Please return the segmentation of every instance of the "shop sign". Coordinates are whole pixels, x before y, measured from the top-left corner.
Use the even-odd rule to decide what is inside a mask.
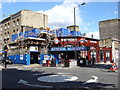
[[[38,51],[38,46],[30,46],[30,51]]]
[[[74,42],[78,40],[76,39],[68,38],[66,39],[61,39],[61,41],[65,41]]]
[[[74,50],[79,51],[84,50],[82,51],[86,50],[90,50],[90,47],[54,47],[53,48],[52,47],[50,51],[66,51],[66,48],[67,48],[67,51],[76,51]]]
[[[52,47],[50,51],[66,51],[66,48],[64,47]]]
[[[78,51],[82,51],[81,50],[83,51],[86,50],[90,50],[90,47],[68,47],[67,50],[70,51],[76,51],[74,50]]]
[[[89,41],[92,43],[97,43],[97,41]]]
[[[50,56],[48,55],[44,55],[44,60],[50,60]]]

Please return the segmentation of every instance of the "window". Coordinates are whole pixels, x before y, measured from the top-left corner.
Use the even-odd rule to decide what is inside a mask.
[[[2,25],[0,30],[1,32],[2,30]]]
[[[6,39],[3,40],[6,41]]]
[[[9,29],[9,22],[7,28]]]
[[[5,23],[5,31],[7,29],[7,25]]]
[[[19,19],[17,19],[17,23],[15,24],[19,25]]]
[[[15,21],[13,21],[13,26],[15,26]]]
[[[13,33],[15,33],[15,30],[13,30]]]
[[[10,38],[7,38],[7,42],[9,39]]]

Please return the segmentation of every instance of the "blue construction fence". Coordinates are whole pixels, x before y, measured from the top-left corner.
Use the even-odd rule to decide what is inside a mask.
[[[24,54],[22,55],[12,55],[8,56],[13,62],[15,64],[19,64],[30,65],[30,55]]]
[[[24,54],[22,55],[12,55],[8,56],[13,62],[15,64],[19,64],[30,65],[30,55],[28,54]],[[56,60],[56,64],[60,63],[59,62],[58,54],[40,54],[38,58],[38,64],[43,64],[43,60],[49,60],[53,58],[57,59]]]
[[[11,40],[12,38],[12,42],[15,42],[15,40],[26,38],[31,37],[37,38],[39,35],[39,34],[43,33],[47,33],[52,35],[56,35],[58,37],[71,36],[82,36],[81,32],[75,31],[70,31],[69,29],[63,28],[59,28],[59,29],[51,31],[43,30],[39,29],[35,29],[28,31],[23,32],[18,34],[13,34]]]
[[[64,28],[60,28],[56,31],[56,35],[59,37],[62,36],[60,37],[67,36],[81,36],[82,35],[81,32],[75,31],[71,31],[68,29]]]

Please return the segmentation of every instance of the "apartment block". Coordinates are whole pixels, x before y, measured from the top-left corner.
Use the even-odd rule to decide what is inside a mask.
[[[119,37],[120,33],[120,29],[119,31],[120,27],[120,26],[118,27],[119,22],[120,24],[120,19],[111,19],[109,20],[101,21],[100,20],[99,25],[100,39],[112,38],[119,39],[120,41],[120,35]]]
[[[120,19],[108,19],[110,20],[100,21],[99,23],[99,27],[100,39],[100,43],[99,41],[100,45],[99,43],[100,47],[111,47],[112,49],[112,55],[114,60],[118,59],[120,55],[119,56],[120,52],[120,41],[119,43],[120,39]]]
[[[11,37],[13,34],[18,34],[18,33],[30,30],[34,28],[40,28],[47,29],[48,27],[48,16],[44,14],[35,12],[28,10],[22,10],[16,13],[11,15],[0,22],[0,31],[3,33],[0,33],[1,36],[0,39],[1,40],[0,45],[4,45],[5,44],[10,43],[12,42]]]

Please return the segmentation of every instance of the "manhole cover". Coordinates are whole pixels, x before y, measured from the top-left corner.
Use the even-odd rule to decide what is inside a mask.
[[[63,82],[74,81],[78,79],[78,77],[77,76],[67,75],[51,75],[47,76],[42,76],[36,79],[42,82]]]

